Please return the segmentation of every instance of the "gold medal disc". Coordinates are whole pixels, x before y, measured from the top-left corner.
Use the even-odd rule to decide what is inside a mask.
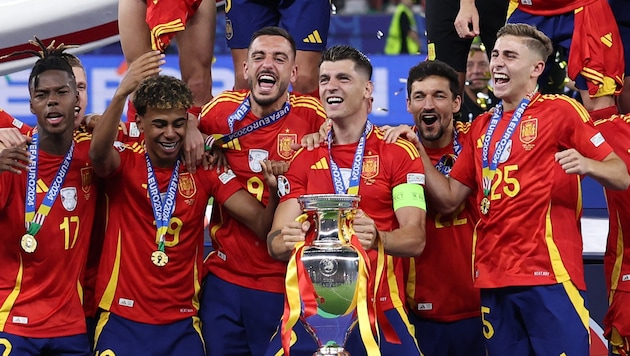
[[[24,251],[28,253],[33,253],[37,248],[38,243],[34,236],[30,234],[27,233],[22,236],[21,241],[21,246]]]
[[[169,259],[167,254],[165,252],[157,250],[153,252],[151,256],[151,260],[153,264],[159,267],[163,267],[167,264]]]
[[[488,215],[490,207],[490,199],[489,201],[488,197],[485,197],[481,200],[480,207],[480,212],[484,215]]]

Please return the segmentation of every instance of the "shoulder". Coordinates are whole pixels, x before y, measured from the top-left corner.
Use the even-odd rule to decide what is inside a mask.
[[[305,95],[297,93],[291,93],[289,96],[289,102],[292,108],[296,110],[304,111],[308,112],[312,112],[312,115],[319,116],[325,119],[326,118],[326,114],[321,103],[318,99],[313,97],[309,95]]]
[[[560,111],[565,115],[573,113],[577,116],[584,122],[590,121],[590,117],[587,110],[576,100],[565,95],[561,94],[543,94],[538,96],[535,100],[536,107],[538,110],[550,112],[556,112]],[[562,122],[562,120],[553,120],[555,121]]]
[[[226,110],[235,108],[243,102],[249,93],[249,91],[244,90],[242,91],[225,91],[221,93],[208,103],[202,107],[201,114],[202,117],[206,116],[211,110],[227,109]]]
[[[398,138],[394,143],[387,143],[384,139],[385,132],[380,127],[374,127],[368,138],[368,142],[372,141],[374,144],[378,145],[379,152],[386,157],[391,157],[394,159],[399,159],[402,157],[408,157],[412,160],[419,158],[419,154],[414,144],[403,138]],[[366,149],[370,149],[369,145]]]

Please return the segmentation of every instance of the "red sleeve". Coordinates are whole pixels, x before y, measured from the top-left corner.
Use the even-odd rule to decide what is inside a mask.
[[[30,126],[15,118],[6,112],[0,109],[0,128],[7,128],[14,127],[18,129],[24,136],[31,130]]]

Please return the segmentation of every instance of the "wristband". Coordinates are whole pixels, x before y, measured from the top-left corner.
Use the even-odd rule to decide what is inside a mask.
[[[215,142],[215,138],[211,135],[208,135],[206,139],[204,141],[204,150],[207,151],[211,150],[212,149]]]

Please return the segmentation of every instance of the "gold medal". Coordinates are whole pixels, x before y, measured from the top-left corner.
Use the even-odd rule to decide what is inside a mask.
[[[169,259],[166,253],[162,251],[158,250],[157,250],[152,253],[151,258],[153,264],[159,267],[163,267],[167,264]]]
[[[480,207],[480,212],[484,215],[488,215],[490,207],[490,199],[489,201],[488,197],[485,197],[481,200]]]
[[[38,243],[34,236],[30,234],[27,233],[22,236],[21,241],[21,246],[24,251],[28,253],[32,253],[36,250]]]

